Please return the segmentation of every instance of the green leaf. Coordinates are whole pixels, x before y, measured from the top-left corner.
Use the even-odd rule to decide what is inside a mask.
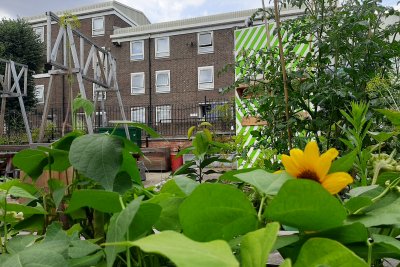
[[[195,149],[193,151],[194,155],[197,156],[202,162],[204,159],[204,157],[208,150],[209,142],[209,141],[205,133],[203,132],[197,132],[194,139],[192,143]]]
[[[307,241],[302,247],[294,267],[312,267],[329,266],[352,267],[368,267],[368,264],[351,251],[341,244],[339,242],[328,239],[320,238],[312,238]]]
[[[52,144],[51,148],[67,151],[69,151],[72,143],[75,139],[83,135],[83,133],[81,132],[75,131],[70,133],[69,133],[63,137],[59,140]]]
[[[162,209],[159,219],[155,225],[154,224],[155,229],[160,231],[169,230],[181,231],[181,226],[179,220],[179,213],[178,215],[179,208],[184,199],[181,197],[177,197],[172,194],[166,193],[161,193],[148,200],[146,203],[158,204]]]
[[[292,267],[292,264],[290,259],[285,259],[284,262],[283,262],[278,266],[281,267]]]
[[[126,124],[131,126],[136,127],[145,131],[153,138],[158,138],[162,136],[159,134],[153,129],[145,124],[128,121],[118,120],[114,120],[109,122],[117,125],[116,127],[118,127],[118,125],[122,125]]]
[[[161,188],[160,193],[169,193],[179,197],[185,197],[191,194],[192,192],[199,184],[191,179],[188,178],[184,176],[177,176],[170,180]]]
[[[125,235],[128,231],[130,225],[136,214],[139,209],[143,196],[137,198],[128,204],[125,209],[124,209],[119,213],[114,214],[110,219],[110,223],[108,228],[106,242],[111,243],[125,241],[126,239]],[[115,246],[108,246],[105,248],[105,252],[107,260],[107,266],[112,267],[115,260],[116,256],[120,251],[120,248]]]
[[[276,195],[282,186],[285,182],[292,178],[292,177],[285,172],[282,172],[278,174],[269,173],[261,169],[259,169],[252,171],[243,173],[239,173],[234,176],[240,180],[254,186],[259,192],[268,195]]]
[[[15,254],[26,249],[28,247],[34,244],[34,243],[39,237],[40,236],[28,235],[17,235],[8,241],[7,246],[7,251],[11,254]]]
[[[306,231],[313,230],[323,230],[341,226],[347,214],[345,209],[336,198],[331,195],[317,182],[304,179],[293,179],[287,181],[282,187],[277,196],[273,199],[268,207],[266,214],[267,219],[280,222],[282,224],[294,227],[298,229]]]
[[[378,245],[386,249],[387,251],[387,253],[389,253],[392,255],[396,255],[396,259],[400,257],[400,241],[393,237],[389,236],[374,234],[372,234],[373,244],[374,247]]]
[[[119,199],[119,194],[114,192],[110,192],[102,190],[87,189],[75,190],[72,195],[69,205],[65,213],[71,213],[83,207],[90,207],[96,210],[106,213],[115,213],[121,211],[121,205]]]
[[[50,250],[48,251],[36,249],[32,249],[30,250],[26,250],[14,255],[2,264],[2,267],[26,267],[30,266],[39,267],[53,267],[68,266],[66,261],[61,254],[55,253]]]
[[[381,173],[380,173],[377,179],[377,184],[382,185],[380,186],[385,186],[385,184],[387,181],[392,182],[396,179],[400,177],[400,172],[383,172]]]
[[[23,171],[30,177],[35,181],[37,180],[42,173],[44,168],[49,163],[47,155],[42,151],[31,149],[27,149],[19,152],[13,157],[13,165]]]
[[[178,267],[230,267],[239,266],[228,245],[225,241],[219,240],[203,243],[205,242],[197,242],[190,239],[179,233],[172,231],[166,231],[155,235],[151,235],[145,238],[132,242],[128,242],[132,246],[136,246],[148,253],[155,253],[160,254],[168,258]]]
[[[369,135],[377,141],[380,142],[384,142],[386,141],[397,134],[398,133],[392,132],[368,132]]]
[[[48,181],[48,185],[50,189],[56,209],[58,209],[59,206],[61,202],[64,197],[66,188],[63,182],[59,180],[55,179],[49,179]]]
[[[102,249],[101,248],[101,247],[86,240],[73,240],[70,245],[71,245],[68,249],[68,254],[70,258],[75,258],[75,259],[84,257],[95,252]]]
[[[351,214],[352,214],[362,208],[364,208],[372,205],[373,204],[373,200],[372,202],[371,198],[363,196],[357,196],[359,197],[354,197],[345,202],[345,206]]]
[[[173,173],[173,177],[174,176],[190,173],[193,173],[193,169],[190,167],[195,166],[195,163],[196,165],[195,161],[189,161],[184,164],[178,169]]]
[[[73,99],[73,112],[75,113],[80,109],[82,108],[86,115],[90,115],[94,112],[95,108],[93,103],[90,101],[86,99],[80,97]]]
[[[115,178],[123,163],[123,142],[114,136],[103,134],[93,134],[76,138],[73,142],[70,149],[69,159],[74,168],[75,168],[85,176],[94,180],[103,186],[106,190],[111,191],[113,188]]]
[[[353,150],[353,151],[338,159],[333,162],[329,171],[329,173],[340,172],[347,172],[352,168],[357,156],[357,150]]]
[[[162,209],[159,205],[150,203],[142,203],[139,209],[129,227],[129,240],[135,240],[139,238],[144,236],[151,231],[153,226],[159,219]]]
[[[199,127],[212,127],[212,124],[208,122],[203,122],[199,124]]]
[[[61,171],[66,171],[71,165],[68,158],[68,152],[63,150],[55,149],[51,149],[47,147],[38,147],[38,151],[39,150],[46,152],[50,158],[50,160],[51,164],[47,165],[44,169],[51,169],[52,171],[63,172]]]
[[[8,191],[9,194],[15,197],[24,198],[34,200],[32,199],[37,199],[37,198],[22,188],[17,186],[12,186]]]
[[[241,262],[242,266],[251,267],[265,267],[268,260],[268,256],[272,249],[277,237],[278,232],[280,227],[278,223],[270,223],[264,228],[248,233],[243,237],[241,245]]]
[[[223,174],[219,177],[219,180],[223,180],[235,182],[242,182],[235,176],[238,174],[246,173],[251,172],[259,169],[257,168],[245,168],[247,169],[234,170],[228,171]]]
[[[71,267],[82,267],[93,266],[97,266],[96,264],[102,259],[104,255],[103,251],[100,251],[92,255],[74,259],[69,259],[68,262],[68,266]]]
[[[360,223],[356,223],[348,225],[316,233],[312,233],[305,236],[307,238],[318,237],[327,238],[338,241],[342,244],[348,244],[352,243],[365,242],[369,237],[368,229],[364,225]]]
[[[201,168],[205,168],[212,163],[217,162],[227,163],[231,163],[232,161],[222,158],[221,158],[218,156],[214,157],[210,157],[206,158],[201,162],[200,167]]]
[[[201,184],[194,190],[190,196],[185,199],[179,209],[179,216],[183,231],[185,235],[194,240],[203,242],[217,239],[230,240],[234,237],[240,235],[245,234],[256,229],[258,224],[257,215],[252,204],[244,193],[240,190],[230,185],[218,184]]]
[[[190,139],[193,133],[193,132],[196,128],[196,126],[193,126],[189,128],[188,131],[187,135],[188,139]]]
[[[356,216],[348,218],[348,222],[359,222],[363,224],[367,227],[377,226],[382,225],[394,225],[400,223],[400,198],[397,198],[396,200],[381,207],[370,211],[366,213],[362,216]]]
[[[399,111],[383,109],[374,109],[384,115],[386,118],[390,120],[392,124],[396,126],[400,126],[400,113]]]
[[[24,217],[26,217],[25,215],[41,214],[46,214],[46,212],[43,208],[38,202],[35,207],[18,204],[8,203],[7,206],[7,211],[9,211],[22,212],[24,215]]]

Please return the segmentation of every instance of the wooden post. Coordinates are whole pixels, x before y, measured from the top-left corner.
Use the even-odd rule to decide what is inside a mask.
[[[50,104],[51,94],[52,94],[53,80],[54,75],[50,75],[49,83],[48,86],[45,99],[43,111],[41,124],[39,132],[38,141],[39,143],[43,142],[43,141],[45,130],[47,123],[47,118]],[[54,67],[52,67],[52,70],[54,70]]]
[[[286,69],[286,65],[284,57],[284,53],[282,41],[280,22],[280,17],[278,5],[278,0],[274,0],[274,9],[276,25],[278,42],[279,46],[279,50],[280,60],[282,71],[284,89],[285,105],[285,111],[287,127],[288,139],[288,146],[290,150],[292,147],[292,143],[291,141],[292,135],[290,127],[288,123],[289,119],[289,113],[288,92],[288,86]]]

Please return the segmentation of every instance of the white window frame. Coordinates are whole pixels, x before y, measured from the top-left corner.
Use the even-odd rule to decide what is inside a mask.
[[[156,125],[161,124],[171,123],[172,121],[172,109],[171,105],[159,105],[161,106],[156,106]],[[164,119],[159,118],[159,112],[161,112],[162,111],[167,111],[168,113],[168,114],[167,118],[162,118]]]
[[[105,17],[103,16],[99,16],[101,17],[96,17],[92,18],[92,36],[101,36],[105,34]],[[94,21],[98,20],[101,19],[102,19],[103,23],[103,28],[98,30],[94,29]]]
[[[142,123],[146,123],[146,108],[144,107],[131,107],[131,121],[134,122]],[[140,120],[134,120],[134,118],[138,118],[141,117]],[[138,112],[135,116],[134,112]]]
[[[131,41],[130,44],[130,60],[133,61],[140,61],[144,60],[144,40],[140,40],[136,41]],[[134,54],[132,51],[133,43],[141,43],[141,50],[142,50],[140,54]]]
[[[40,26],[38,27],[34,27],[33,29],[35,33],[35,34],[40,36],[40,38],[39,38],[41,42],[44,42],[44,26]],[[40,31],[40,33],[37,32]]]
[[[198,89],[201,90],[213,90],[214,88],[214,79],[215,81],[214,72],[214,66],[204,66],[202,67],[198,67]],[[200,72],[204,70],[211,70],[212,74],[211,79],[212,77],[211,81],[205,82],[200,82]]]
[[[199,32],[197,35],[198,50],[198,54],[214,53],[214,42],[213,31],[208,31],[206,32]],[[211,34],[211,44],[209,45],[200,45],[200,35],[202,35],[203,34]]]
[[[160,70],[162,71],[157,71],[155,72],[156,80],[156,93],[170,93],[171,89],[171,83],[170,74],[170,70]],[[168,85],[158,85],[158,75],[161,74],[168,74]]]
[[[44,85],[36,85],[35,88],[35,98],[36,98],[38,102],[36,103],[40,104],[44,104]],[[41,97],[40,99],[38,96],[38,94],[41,94]],[[41,90],[41,93],[40,92]]]
[[[131,95],[138,95],[145,94],[145,73],[143,72],[138,72],[136,73],[131,73]],[[142,85],[138,87],[134,87],[133,82],[133,77],[135,76],[142,76],[143,81]]]
[[[102,87],[97,85],[98,84],[93,83],[92,89],[93,97],[93,101],[95,101],[95,88],[98,87]],[[104,91],[99,93],[105,94],[104,95],[104,100],[108,99],[107,98],[107,92]],[[101,94],[99,94],[99,96],[97,100],[97,101],[101,101]]]
[[[166,58],[170,56],[170,41],[169,37],[158,37],[160,38],[155,38],[155,58]],[[159,51],[158,42],[159,40],[163,40],[161,39],[166,39],[167,41],[168,47],[167,52],[163,52]]]

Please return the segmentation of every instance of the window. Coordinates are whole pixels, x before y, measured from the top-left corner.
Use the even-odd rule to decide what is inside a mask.
[[[98,111],[100,112],[95,112],[94,123],[95,126],[100,127],[106,127],[108,123],[107,118],[107,112],[105,111]]]
[[[104,35],[105,32],[104,28],[104,17],[95,17],[97,18],[92,18],[92,36]]]
[[[141,123],[146,123],[146,108],[144,107],[132,107],[131,110],[131,121]]]
[[[198,52],[199,54],[208,53],[212,53],[214,52],[213,41],[213,32],[200,32],[202,33],[198,33]]]
[[[201,90],[210,90],[214,89],[214,70],[213,66],[208,66],[206,67],[199,67],[198,70],[198,89]]]
[[[131,95],[143,94],[145,93],[144,82],[144,72],[139,72],[141,73],[131,73]]]
[[[171,123],[171,106],[169,105],[165,105],[163,106],[157,106],[156,109],[156,124]]]
[[[156,38],[155,41],[155,57],[158,58],[169,57],[170,53],[169,41],[169,37],[163,37],[161,38]]]
[[[161,71],[156,71],[156,92],[159,93],[169,93],[170,91],[170,71],[168,70],[165,70]]]
[[[97,90],[104,90],[104,88],[96,84],[93,84],[93,101],[95,101],[96,91]],[[104,98],[105,101],[106,99],[106,92],[104,91],[100,91],[98,96],[97,101],[101,101],[102,99],[102,94]]]
[[[38,104],[43,104],[44,102],[44,85],[39,85],[35,86],[35,97],[37,100]]]
[[[144,41],[142,40],[140,41],[132,41],[130,44],[130,59],[134,61],[144,60]]]
[[[42,41],[40,42],[44,42],[44,27],[37,27],[33,28],[33,29],[36,35],[38,35],[40,40]]]

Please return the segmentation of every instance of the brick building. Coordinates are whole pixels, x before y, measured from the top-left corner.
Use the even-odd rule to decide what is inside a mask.
[[[155,127],[175,125],[175,127],[186,127],[207,115],[212,119],[210,112],[216,105],[223,104],[228,100],[233,98],[233,91],[226,95],[221,95],[222,88],[231,85],[234,80],[233,71],[218,74],[225,66],[234,62],[234,29],[244,25],[245,19],[252,15],[256,10],[248,10],[167,22],[151,24],[142,12],[114,1],[63,11],[55,13],[60,16],[65,13],[75,14],[80,22],[79,31],[93,40],[96,44],[109,50],[117,61],[117,72],[119,87],[122,96],[127,118],[134,121],[145,122]],[[54,78],[54,84],[50,108],[57,110],[57,120],[66,117],[69,95],[68,91],[69,85],[66,77],[61,75]],[[39,103],[38,111],[43,105],[49,78],[45,67],[43,73],[34,75]],[[25,18],[44,42],[46,39],[46,15]],[[115,119],[111,113],[116,104],[116,96],[110,93],[105,95],[106,115],[108,120]],[[92,99],[94,85],[85,81],[86,96]],[[52,38],[56,39],[58,28],[52,25]],[[78,93],[77,84],[73,80],[74,95]],[[185,121],[185,125],[178,124]]]

